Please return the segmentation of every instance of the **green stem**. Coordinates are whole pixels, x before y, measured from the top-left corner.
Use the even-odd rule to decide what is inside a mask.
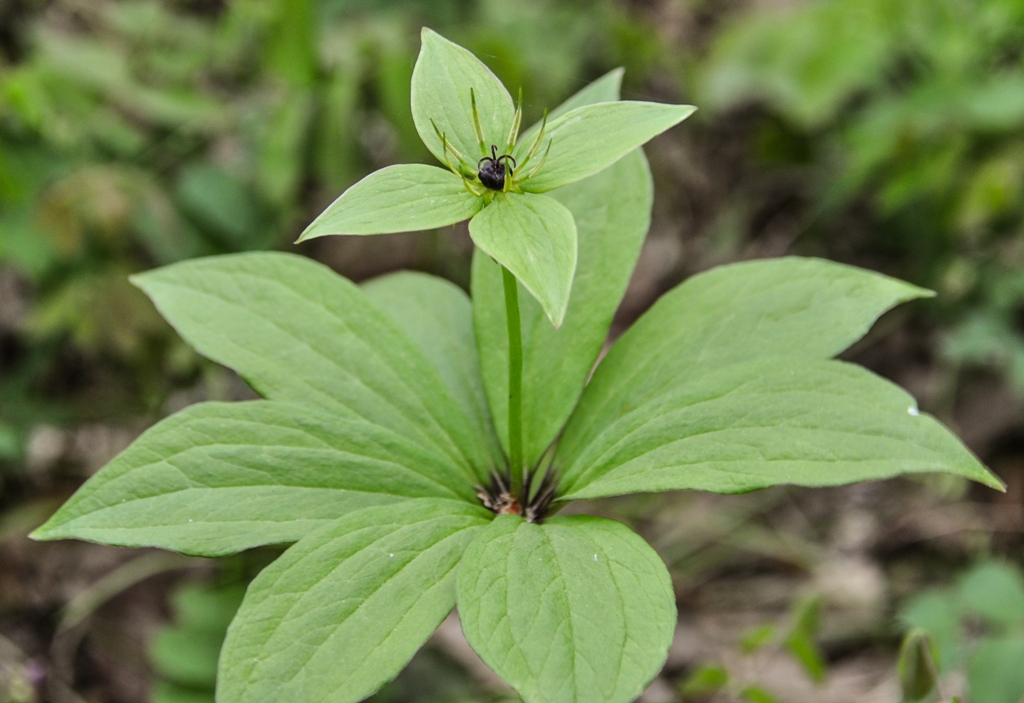
[[[513,496],[520,497],[523,485],[522,422],[521,418],[522,398],[522,343],[517,278],[509,271],[502,266],[509,347],[509,385],[508,428],[510,472],[510,489]]]

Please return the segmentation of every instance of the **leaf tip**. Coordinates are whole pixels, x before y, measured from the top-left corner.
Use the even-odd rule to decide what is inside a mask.
[[[51,541],[64,538],[66,536],[60,532],[59,527],[51,524],[53,522],[52,518],[28,534],[29,538],[35,541]]]

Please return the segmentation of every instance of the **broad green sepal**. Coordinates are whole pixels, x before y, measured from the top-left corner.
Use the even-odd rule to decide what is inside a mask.
[[[482,200],[467,191],[461,178],[446,169],[420,164],[401,164],[387,167],[370,174],[348,189],[309,225],[299,238],[299,242],[326,235],[369,235],[434,229],[454,224],[469,219],[482,208]]]
[[[466,638],[483,660],[519,693],[525,703],[628,703],[636,698],[660,670],[666,658],[676,624],[675,598],[669,575],[659,556],[637,535],[619,522],[589,516],[555,517],[542,524],[528,523],[516,516],[500,516],[478,534],[463,558],[457,577],[458,610]]]
[[[835,356],[864,335],[880,315],[901,302],[934,295],[929,291],[877,273],[818,259],[791,257],[723,266],[692,277],[662,297],[617,341],[595,372],[559,443],[562,457],[577,456],[610,423],[681,381],[722,365],[772,356],[791,356],[821,360]]]
[[[250,585],[222,648],[216,700],[233,703],[290,703],[294,701],[348,703],[361,701],[397,675],[451,610],[455,602],[455,570],[473,536],[493,517],[485,509],[454,501],[419,499],[398,505],[360,510],[302,539],[260,574]]]
[[[495,195],[493,202],[470,221],[470,234],[475,244],[482,250],[513,273],[537,300],[556,329],[560,326],[566,313],[577,262],[577,232],[572,213],[563,205],[551,197],[531,194],[504,193]]]
[[[547,194],[565,205],[574,216],[578,237],[578,261],[569,305],[564,321],[557,330],[549,324],[540,305],[519,287],[523,346],[523,436],[525,464],[534,466],[568,421],[606,339],[614,315],[634,269],[649,226],[653,194],[652,179],[642,150],[636,150],[593,177]],[[501,268],[489,257],[478,250],[473,257],[472,284],[474,322],[486,388],[496,428],[507,443],[508,350]]]
[[[202,354],[237,371],[263,397],[320,408],[339,418],[359,418],[390,430],[448,462],[470,484],[482,480],[490,466],[489,439],[479,436],[431,363],[408,336],[356,286],[324,266],[303,257],[277,253],[253,253],[192,260],[132,277],[182,337]]]
[[[776,357],[744,362],[681,377],[657,397],[625,414],[592,440],[579,456],[561,454],[555,461],[565,461],[563,498],[570,500],[643,492],[694,489],[723,493],[740,493],[779,484],[829,486],[923,472],[944,472],[966,477],[1000,490],[1003,485],[954,436],[931,417],[919,412],[913,398],[900,388],[859,367],[841,362],[793,357]]]
[[[341,418],[297,404],[263,401],[232,403],[196,404],[155,425],[85,484],[33,537],[39,539],[76,538],[128,547],[153,546],[201,556],[219,556],[266,544],[289,543],[354,510],[418,496],[473,500],[472,492],[461,474],[453,472],[445,460],[392,431],[358,418]]]
[[[590,83],[569,98],[549,113],[547,118],[549,123],[574,109],[588,105],[619,100],[621,85],[624,69],[616,68]],[[533,145],[542,123],[538,121],[519,136],[518,142],[525,145]]]
[[[537,174],[522,182],[523,191],[540,193],[573,183],[603,170],[631,151],[690,116],[697,109],[693,106],[629,101],[600,103],[576,108],[549,123],[535,157],[545,159]],[[523,159],[534,143],[523,138],[515,150],[516,159]],[[527,163],[524,167],[528,172],[532,166]]]
[[[515,108],[511,97],[496,76],[473,54],[425,27],[421,34],[422,45],[412,76],[411,105],[414,122],[421,139],[440,162],[445,164],[446,156],[438,132],[444,135],[448,142],[473,164],[483,155],[473,122],[473,97],[487,146],[494,144],[500,147],[506,143],[514,120]]]

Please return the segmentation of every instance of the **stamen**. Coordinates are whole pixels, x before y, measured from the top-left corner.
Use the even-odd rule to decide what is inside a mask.
[[[474,126],[477,138],[483,155],[487,156],[487,148],[482,126],[480,122],[478,110],[475,97],[475,92],[472,87],[470,90],[472,111]]]
[[[522,118],[522,88],[520,86],[518,96],[517,105],[513,122],[507,141],[506,152],[511,152],[517,140]]]
[[[546,130],[547,110],[545,110],[543,115],[541,128],[540,129],[536,140],[527,155],[521,163],[520,167],[524,167],[536,153],[545,135]]]
[[[552,141],[549,141],[544,154],[541,160],[533,170],[527,175],[522,180],[526,180],[530,178],[538,172],[542,168],[546,161],[552,145]]]
[[[464,158],[458,151],[446,138],[446,134],[441,132],[434,121],[431,118],[431,124],[442,143],[443,151],[446,162],[456,175],[462,175],[460,171],[454,168],[448,161],[449,150],[457,160],[460,166],[464,166]]]

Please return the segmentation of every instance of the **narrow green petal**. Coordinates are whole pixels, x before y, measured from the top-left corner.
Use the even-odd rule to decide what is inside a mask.
[[[556,328],[561,325],[567,310],[577,259],[577,232],[572,213],[562,204],[550,197],[530,194],[505,193],[496,195],[491,203],[470,221],[470,233],[473,240],[482,250],[511,271],[539,302],[548,318]]]
[[[521,167],[525,173],[530,173],[535,161],[544,160],[536,174],[521,183],[522,189],[529,192],[541,193],[575,182],[600,171],[614,163],[624,155],[692,115],[696,108],[688,105],[674,105],[646,102],[622,101],[584,106],[573,110],[548,124],[544,138],[532,160]],[[521,162],[532,147],[534,141],[522,139],[515,150],[515,156]]]
[[[474,124],[471,91],[475,97],[478,115],[486,142],[500,147],[505,144],[514,119],[515,109],[511,96],[493,73],[470,52],[425,27],[422,32],[422,47],[413,72],[411,92],[411,107],[415,126],[423,142],[443,164],[446,160],[439,132],[464,156],[473,168],[482,155]]]
[[[299,238],[299,242],[326,235],[369,235],[434,229],[469,219],[482,207],[482,200],[467,191],[461,179],[450,171],[436,167],[418,164],[401,164],[387,167],[370,174],[349,188],[309,225]]]

